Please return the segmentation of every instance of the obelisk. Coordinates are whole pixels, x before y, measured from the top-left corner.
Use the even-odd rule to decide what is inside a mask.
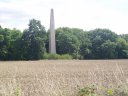
[[[55,30],[54,17],[54,13],[53,9],[51,9],[50,18],[50,27],[49,40],[49,53],[54,54],[56,54],[56,48],[55,35]]]

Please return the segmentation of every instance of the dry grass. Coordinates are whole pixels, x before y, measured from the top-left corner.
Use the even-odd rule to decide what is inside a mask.
[[[49,60],[45,60],[43,61],[16,61],[4,62],[0,62],[0,96],[15,96],[15,91],[17,90],[21,91],[18,93],[22,96],[76,96],[77,90],[77,86],[83,87],[87,85],[91,85],[94,84],[99,88],[105,89],[104,88],[117,86],[121,84],[126,83],[128,82],[128,60],[81,60],[83,61],[75,60],[53,60],[47,61]]]

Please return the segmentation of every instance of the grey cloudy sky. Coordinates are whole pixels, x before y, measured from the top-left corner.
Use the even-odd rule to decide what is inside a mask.
[[[54,8],[55,18],[55,24],[56,28],[61,27],[67,26],[68,27],[72,27],[81,28],[85,30],[91,30],[97,28],[107,28],[119,34],[124,34],[128,33],[128,0],[0,0],[0,25],[2,25],[2,27],[15,28],[22,30],[26,28],[30,19],[34,18],[40,20],[43,26],[44,25],[47,29],[49,28],[50,14],[50,9],[53,8]]]

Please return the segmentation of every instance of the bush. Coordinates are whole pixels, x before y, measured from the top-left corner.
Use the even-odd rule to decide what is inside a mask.
[[[48,59],[52,60],[57,59],[69,59],[67,60],[71,59],[73,59],[71,58],[73,57],[68,54],[61,55],[57,54],[52,54],[46,53],[43,55],[43,59]]]
[[[115,95],[113,96],[128,96],[128,83],[124,84],[123,84],[119,86],[117,86],[119,87],[115,89]]]
[[[122,84],[118,86],[116,86],[112,88],[107,88],[103,89],[99,88],[102,90],[96,90],[98,89],[94,87],[96,86],[87,87],[89,86],[83,88],[79,88],[79,89],[76,96],[128,96],[128,83],[124,83],[126,84]]]
[[[94,86],[90,87],[86,86],[88,87],[80,88],[79,89],[77,96],[97,96],[95,90],[96,92],[96,88]]]

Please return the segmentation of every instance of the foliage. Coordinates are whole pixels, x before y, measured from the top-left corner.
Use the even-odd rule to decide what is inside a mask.
[[[21,39],[16,42],[19,45],[14,47],[16,47],[17,50],[18,48],[17,53],[18,53],[16,57],[18,58],[16,59],[27,60],[38,60],[43,58],[43,55],[46,50],[45,48],[46,34],[45,28],[41,25],[40,21],[33,19],[31,20],[30,20],[29,24],[29,28],[25,30],[24,31],[22,36]]]
[[[117,58],[123,59],[124,58],[128,58],[128,44],[125,39],[121,38],[118,38],[116,42],[117,42],[116,51],[118,52],[117,56],[119,57]]]
[[[52,60],[57,59],[69,59],[67,60],[72,59],[72,56],[71,56],[67,54],[62,55],[54,54],[50,54],[46,53],[43,55],[43,59],[48,59]]]
[[[107,93],[109,96],[113,95],[113,90],[109,89],[108,91],[107,89]]]
[[[57,48],[57,53],[60,54],[69,54],[73,56],[75,58],[79,57],[78,56],[79,49],[80,45],[78,38],[74,35],[73,36],[72,29],[68,28],[60,28],[56,30],[56,42],[57,46],[56,44]]]
[[[119,87],[115,89],[115,93],[114,96],[116,95],[121,96],[128,96],[128,83],[124,84],[123,84],[119,86],[117,86]]]
[[[114,50],[115,52],[114,46],[115,46],[114,42],[116,41],[116,38],[118,38],[117,34],[116,34],[113,32],[107,29],[94,29],[96,30],[92,30],[88,32],[88,36],[92,43],[91,52],[91,57],[89,58],[96,59],[110,59],[115,58],[117,57],[112,55],[116,55],[115,54]],[[108,51],[109,52],[111,48],[109,47],[113,47],[112,54],[108,53],[106,54],[108,55],[104,55],[105,51]]]
[[[124,34],[120,35],[120,37],[124,39],[128,42],[128,34]]]
[[[0,60],[9,60],[13,59],[13,54],[14,50],[13,47],[14,49],[14,44],[16,40],[22,36],[22,33],[18,30],[15,29],[11,30],[6,28],[2,28],[1,26],[0,31]]]
[[[19,86],[15,86],[17,87],[14,89],[14,91],[13,95],[10,96],[21,96],[21,88]]]
[[[92,87],[88,87],[80,88],[79,89],[77,96],[97,96],[95,90],[96,92],[96,89],[93,85]]]
[[[57,54],[61,55],[65,54],[69,54],[74,59],[128,59],[128,34],[118,35],[110,30],[108,29],[96,29],[88,31],[85,31],[81,29],[77,28],[61,27],[63,28],[57,28],[56,31],[56,46]],[[20,30],[14,29],[10,30],[12,29],[4,28],[0,27],[0,60],[36,60],[43,59],[43,56],[47,56],[46,54],[44,55],[44,53],[48,52],[49,44],[49,40],[48,36],[49,34],[49,30],[46,32],[45,28],[41,23],[39,20],[31,19],[28,24],[28,28],[23,31],[23,34]],[[52,55],[48,57],[50,57],[59,58],[56,55],[52,56]],[[66,58],[68,57],[64,57],[62,58]]]
[[[93,86],[92,87],[88,87],[88,86],[83,88],[79,88],[79,90],[77,94],[77,96],[128,96],[128,84],[126,83],[127,84],[123,84],[113,88],[107,89],[109,88],[105,88],[105,93],[103,92],[104,90],[103,89],[99,90],[95,90],[97,89]],[[99,95],[98,92],[99,92],[103,93]]]
[[[117,53],[115,49],[116,49],[116,43],[114,42],[109,41],[111,40],[106,40],[101,46],[102,58],[105,59],[112,59],[116,58]],[[104,55],[104,53],[105,53],[105,54]]]

